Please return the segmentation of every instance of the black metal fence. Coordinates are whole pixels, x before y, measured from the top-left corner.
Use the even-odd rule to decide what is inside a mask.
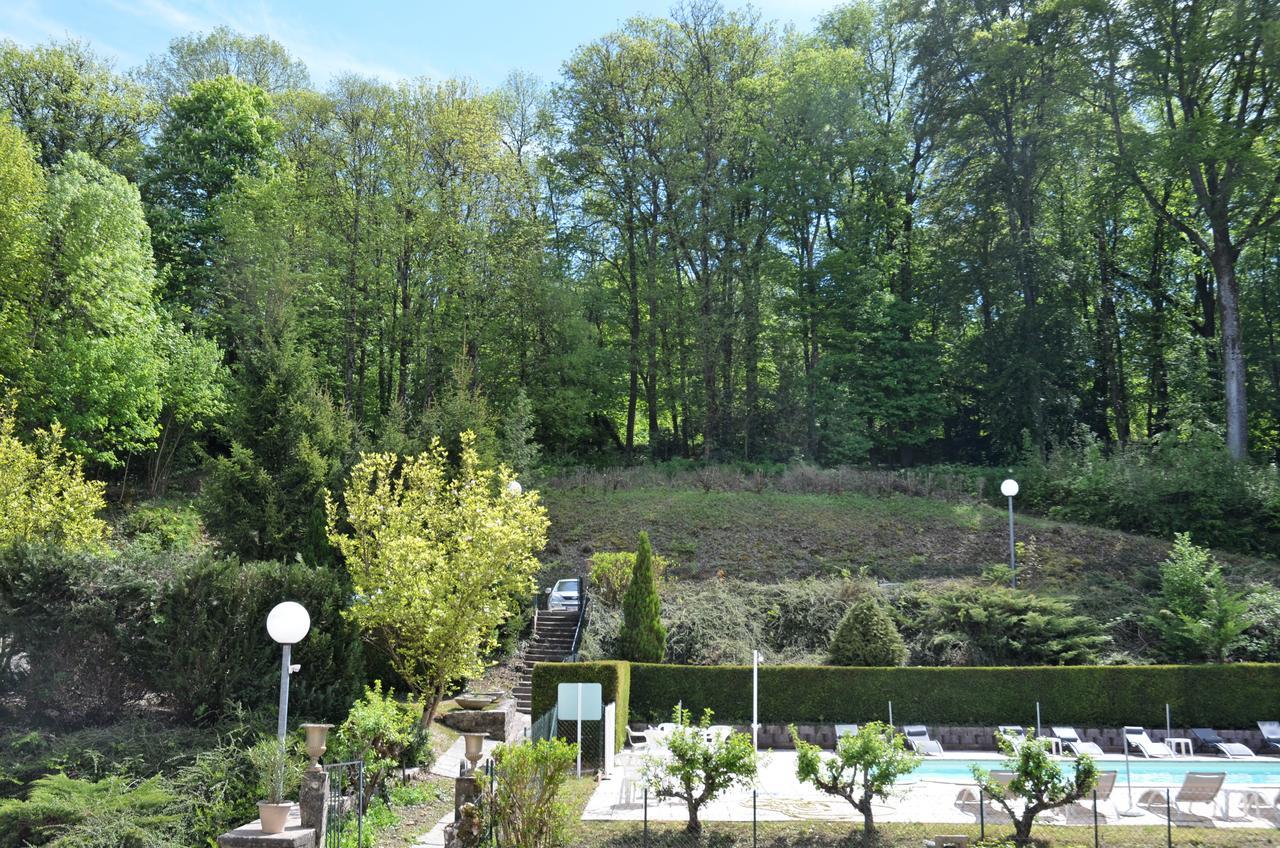
[[[732,821],[703,821],[697,833],[689,830],[683,802],[657,798],[641,786],[631,799],[621,799],[612,820],[570,820],[561,843],[565,848],[923,848],[1013,848],[1017,843],[1014,825],[1005,811],[975,786],[971,803],[957,801],[955,807],[973,818],[967,822],[944,823],[877,821],[868,835],[861,815],[838,798],[827,799],[831,804],[754,791],[734,805]],[[1193,812],[1176,802],[1177,788],[1145,790],[1135,806],[1150,823],[1124,825],[1126,805],[1098,798],[1096,793],[1069,806],[1039,815],[1030,833],[1036,848],[1250,848],[1280,845],[1280,814],[1268,813],[1244,819],[1238,797],[1233,807]],[[490,819],[485,826],[485,845],[499,848],[498,829]],[[482,772],[483,785],[492,793],[496,778],[490,762]],[[876,809],[883,815],[885,808],[877,803]],[[724,818],[722,806],[716,818]],[[619,781],[620,792],[628,789]]]
[[[363,848],[363,801],[365,794],[364,761],[349,761],[324,765],[324,769],[329,777],[329,789],[327,819],[328,826],[324,848]]]

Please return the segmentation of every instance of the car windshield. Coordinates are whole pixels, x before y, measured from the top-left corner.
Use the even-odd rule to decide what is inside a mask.
[[[575,593],[579,590],[578,580],[575,579],[558,581],[554,590],[557,593]]]

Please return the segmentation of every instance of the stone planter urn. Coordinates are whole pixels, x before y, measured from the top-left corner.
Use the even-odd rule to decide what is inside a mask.
[[[302,724],[306,737],[306,747],[308,756],[312,759],[311,770],[321,770],[319,759],[327,751],[327,733],[334,726],[331,724]]]
[[[292,807],[291,802],[275,803],[261,800],[258,804],[262,832],[268,834],[275,834],[282,833],[285,829],[289,813]]]
[[[483,755],[482,746],[483,740],[489,735],[485,733],[463,733],[465,743],[464,756],[468,761],[473,772]]]

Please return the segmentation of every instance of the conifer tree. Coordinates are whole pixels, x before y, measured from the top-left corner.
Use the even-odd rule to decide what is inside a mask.
[[[652,564],[653,554],[647,533],[641,531],[631,582],[623,599],[623,619],[619,639],[619,652],[622,659],[638,662],[662,662],[665,656],[667,634],[660,617],[660,603]]]
[[[833,634],[829,649],[829,663],[834,665],[857,666],[898,666],[906,660],[907,649],[887,609],[874,592],[865,591],[860,593],[844,616]]]

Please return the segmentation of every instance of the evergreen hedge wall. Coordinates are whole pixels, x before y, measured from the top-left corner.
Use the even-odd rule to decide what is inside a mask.
[[[603,703],[616,703],[615,724],[616,747],[620,751],[626,742],[626,729],[631,718],[629,714],[631,669],[633,664],[623,661],[603,661],[584,663],[535,663],[532,684],[532,716],[535,721],[556,704],[558,683],[565,682],[602,683]]]
[[[1222,729],[1252,729],[1258,720],[1280,719],[1280,664],[1241,664],[1222,665],[1140,666],[862,668],[815,666],[767,666],[760,669],[760,722],[765,723],[818,723],[887,720],[888,701],[893,700],[894,722],[968,726],[1035,725],[1035,702],[1040,701],[1043,725],[1117,727],[1128,724],[1163,727],[1167,702],[1176,726],[1212,726]],[[618,702],[619,725],[628,719],[653,722],[668,720],[677,701],[699,714],[705,706],[713,709],[717,723],[749,723],[751,718],[751,667],[742,666],[693,666],[630,664],[628,682],[626,663],[538,664],[534,674],[535,715],[552,706],[559,681],[602,681]],[[629,681],[630,703],[625,707],[617,693],[626,691]]]

